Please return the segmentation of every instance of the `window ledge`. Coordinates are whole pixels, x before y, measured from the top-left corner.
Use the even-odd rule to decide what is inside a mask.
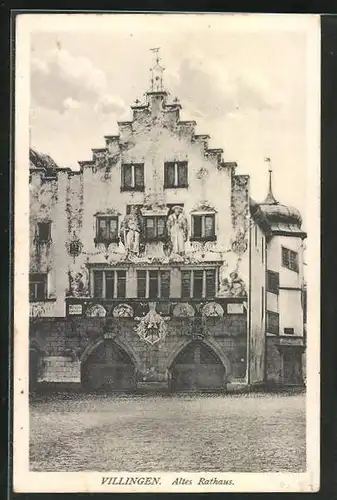
[[[119,242],[119,238],[117,237],[112,239],[108,239],[100,238],[95,237],[94,240],[95,245],[100,244],[104,244],[109,245],[113,243],[117,243]]]
[[[212,242],[217,241],[217,236],[207,237],[199,237],[191,236],[189,240],[191,241],[206,242]]]
[[[164,189],[185,189],[189,187],[189,185],[188,184],[184,185],[179,185],[175,186],[167,185],[164,184]]]
[[[121,186],[120,191],[123,192],[144,192],[145,188],[145,186],[131,187]]]

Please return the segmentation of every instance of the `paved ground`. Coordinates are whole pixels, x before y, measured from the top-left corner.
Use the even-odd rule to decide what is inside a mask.
[[[70,398],[63,394],[31,402],[31,444],[30,449],[31,469],[37,471],[156,471],[197,471],[274,472],[282,471],[299,472],[305,470],[305,398],[304,394],[282,395],[250,394],[252,395],[198,396],[104,396],[74,395]]]

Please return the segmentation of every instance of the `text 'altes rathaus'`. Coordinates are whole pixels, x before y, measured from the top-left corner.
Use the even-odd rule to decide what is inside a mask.
[[[301,228],[301,217],[297,210],[280,204],[273,196],[271,182],[266,201],[257,204],[250,197],[249,175],[236,175],[236,163],[224,161],[222,149],[208,148],[209,135],[195,135],[196,122],[180,120],[181,106],[177,98],[171,103],[162,81],[163,70],[157,57],[152,70],[151,86],[143,102],[136,101],[132,108],[132,121],[118,122],[119,135],[105,136],[105,148],[93,149],[92,160],[80,161],[80,171],[58,167],[49,156],[30,150],[30,386],[32,390],[62,383],[88,390],[208,390],[229,390],[234,387],[270,384],[303,385],[305,349],[305,292],[303,282],[303,241],[306,235]]]

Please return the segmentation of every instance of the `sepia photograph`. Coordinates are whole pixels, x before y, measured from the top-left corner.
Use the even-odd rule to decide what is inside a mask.
[[[320,181],[319,124],[319,17],[314,15],[174,14],[18,14],[16,22],[15,98],[16,102],[15,137],[14,491],[69,492],[152,492],[319,491],[319,353],[320,339],[319,298]]]

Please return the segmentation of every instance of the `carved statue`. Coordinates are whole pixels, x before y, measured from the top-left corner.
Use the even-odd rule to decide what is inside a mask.
[[[186,217],[181,206],[173,206],[173,213],[168,217],[167,224],[167,228],[169,236],[171,243],[172,252],[180,255],[184,254],[185,250],[185,243],[187,239],[188,233],[188,226]]]
[[[121,225],[121,237],[125,247],[128,252],[138,255],[139,253],[139,243],[141,230],[141,226],[139,218],[137,214],[137,207],[131,207],[131,211],[124,219]]]

